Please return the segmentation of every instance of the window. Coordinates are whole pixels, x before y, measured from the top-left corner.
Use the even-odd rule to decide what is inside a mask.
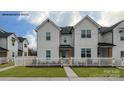
[[[87,48],[86,55],[87,53],[87,57],[91,57],[91,49],[89,48]]]
[[[81,57],[85,57],[85,48],[82,48],[81,51]]]
[[[16,39],[12,37],[12,46],[16,45],[15,44],[15,41]]]
[[[91,38],[91,30],[87,30],[87,38]]]
[[[50,50],[46,50],[46,58],[51,58],[51,51]]]
[[[87,57],[91,57],[91,49],[89,48],[82,48],[81,51],[81,57],[84,57],[82,58]]]
[[[24,56],[27,56],[27,52],[24,52]]]
[[[124,57],[124,51],[121,51],[121,57]]]
[[[67,43],[66,36],[64,39],[64,43]]]
[[[124,32],[121,32],[120,35],[120,40],[123,41],[124,41]]]
[[[12,57],[15,57],[15,53],[13,51],[12,53]]]
[[[24,47],[27,48],[27,44],[24,44]]]
[[[86,33],[86,30],[81,30],[81,38],[85,38],[86,36],[85,37]]]
[[[81,30],[81,38],[91,38],[91,30]]]
[[[46,40],[51,40],[51,33],[50,32],[46,32]]]

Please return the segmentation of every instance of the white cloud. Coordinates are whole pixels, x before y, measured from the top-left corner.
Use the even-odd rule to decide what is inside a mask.
[[[29,14],[29,16],[20,16],[18,17],[18,21],[25,20],[32,24],[39,25],[42,21],[48,17],[52,20],[58,25],[60,26],[73,25],[77,23],[81,18],[81,16],[80,12],[72,12],[66,11],[68,12],[61,12],[55,11],[53,12],[20,12],[22,13]]]
[[[25,35],[24,37],[28,39],[29,44],[29,48],[37,49],[35,48],[37,48],[36,37],[36,33],[34,29],[32,32],[33,33],[27,33],[26,37]]]
[[[61,12],[57,11],[53,11],[55,12],[20,12],[22,13],[26,13],[30,15],[28,16],[20,16],[18,17],[18,21],[25,20],[30,23],[38,26],[40,23],[48,17],[52,20],[59,26],[65,26],[74,25],[86,15],[89,15],[90,16],[101,25],[104,26],[108,26],[112,25],[117,22],[123,19],[124,19],[124,12],[112,12],[108,11],[102,12],[93,12],[95,11],[89,12],[73,12],[65,11],[67,12],[63,11]],[[24,37],[27,37],[29,41],[30,45],[29,44],[30,48],[35,48],[35,50],[37,46],[35,45],[37,45],[36,42],[36,33],[33,29],[32,33],[26,33],[28,34]]]
[[[98,19],[98,23],[103,26],[109,26],[115,24],[115,23],[124,19],[124,12],[121,11],[117,12],[112,11],[114,12],[110,11],[104,11],[106,12],[101,12],[101,17],[99,21]]]
[[[56,24],[60,26],[73,25],[78,22],[81,18],[81,16],[79,12],[20,12],[22,13],[29,14],[29,16],[20,16],[18,17],[18,21],[25,20],[30,23],[33,24],[37,25],[38,26],[42,21],[48,17],[53,20]],[[28,40],[29,42],[29,48],[37,49],[35,48],[37,48],[36,39],[36,33],[34,30],[30,33],[26,33],[28,34],[25,36]]]
[[[48,12],[33,12],[35,11],[31,12],[19,12],[23,14],[24,13],[24,14],[28,14],[28,16],[23,16],[23,15],[18,17],[19,22],[20,21],[23,20],[25,20],[33,24],[38,25],[45,19],[48,17]]]

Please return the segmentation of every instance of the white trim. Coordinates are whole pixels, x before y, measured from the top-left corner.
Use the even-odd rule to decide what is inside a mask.
[[[36,32],[48,22],[48,21],[59,30],[61,29],[52,21],[48,18],[40,24],[35,30]]]
[[[102,27],[97,23],[90,17],[87,15],[82,19],[75,25],[74,24],[74,28],[86,19],[88,19],[93,23],[95,24],[97,28],[98,28]]]

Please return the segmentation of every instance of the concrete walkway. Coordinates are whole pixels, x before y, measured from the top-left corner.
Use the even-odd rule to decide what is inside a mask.
[[[77,74],[69,67],[67,66],[65,66],[64,69],[69,79],[70,78],[78,78]]]
[[[0,77],[0,81],[124,81],[124,78],[120,78],[108,77],[96,77],[82,78],[68,78],[64,77],[66,78],[62,77],[50,77],[52,78],[46,77]]]
[[[14,66],[8,66],[10,67],[0,68],[0,72],[3,71],[16,67]]]

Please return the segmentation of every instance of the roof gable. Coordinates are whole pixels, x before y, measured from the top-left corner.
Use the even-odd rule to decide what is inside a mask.
[[[97,23],[90,17],[88,15],[86,16],[81,20],[73,27],[75,27],[82,23],[85,19],[87,19],[91,22],[98,28],[102,27]]]
[[[13,34],[15,33],[13,33],[7,32],[0,28],[0,37],[7,37]]]
[[[50,23],[59,30],[61,29],[52,21],[48,18],[44,21],[37,27],[36,28],[35,30],[36,32],[41,28],[47,23],[49,22]]]
[[[102,34],[113,31],[113,29],[117,27],[117,26],[123,22],[124,22],[124,20],[122,20],[113,25],[109,27],[101,27],[99,30]]]
[[[26,40],[29,45],[28,39],[27,41],[27,38],[19,37],[18,37],[18,41],[22,43]]]

